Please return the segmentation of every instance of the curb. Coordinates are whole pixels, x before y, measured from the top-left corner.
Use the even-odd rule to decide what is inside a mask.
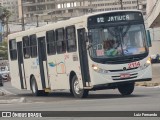
[[[151,83],[143,82],[139,82],[134,84],[136,85],[134,86],[140,86],[151,87],[160,86],[160,83],[154,82],[156,83]]]
[[[26,99],[23,97],[22,97],[18,99],[5,100],[0,100],[0,104],[7,104],[20,103],[26,103]]]
[[[0,91],[0,96],[4,96],[6,94],[4,92]]]
[[[21,103],[26,103],[26,98],[24,97],[19,98],[15,99],[12,98],[12,99],[3,98],[5,97],[5,95],[9,94],[7,92],[1,89],[0,90],[0,97],[1,97],[5,100],[0,100],[0,104],[8,104]]]

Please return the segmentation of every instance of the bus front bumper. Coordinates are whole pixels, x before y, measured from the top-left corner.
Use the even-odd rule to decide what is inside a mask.
[[[115,82],[113,83],[101,84],[88,87],[84,87],[84,89],[94,90],[98,90],[109,89],[116,89],[119,85],[127,83],[133,83],[137,82],[150,81],[153,79],[151,78],[147,78],[143,79],[140,79],[127,81]]]

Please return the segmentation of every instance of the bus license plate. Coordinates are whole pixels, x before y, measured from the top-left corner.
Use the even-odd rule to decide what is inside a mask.
[[[120,78],[129,78],[130,76],[130,74],[122,74],[121,73]]]

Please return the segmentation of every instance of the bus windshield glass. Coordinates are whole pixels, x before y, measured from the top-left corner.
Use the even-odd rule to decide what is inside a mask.
[[[139,13],[124,13],[120,14],[115,13],[117,14],[110,14],[112,15],[105,14],[100,16],[94,16],[88,19],[89,33],[90,45],[89,49],[91,57],[94,58],[108,58],[119,57],[135,55],[143,54],[147,52],[146,45],[145,28],[143,22],[143,18],[141,14]]]
[[[144,28],[143,24],[139,24],[135,25],[128,25],[111,27],[101,28],[90,29],[91,43],[92,47],[90,49],[90,53],[92,57],[102,57],[106,58],[111,57],[115,57],[129,55],[133,55],[142,54],[146,52],[145,45],[145,37]]]

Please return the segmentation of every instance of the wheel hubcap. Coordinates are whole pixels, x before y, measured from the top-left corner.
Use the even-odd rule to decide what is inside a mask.
[[[80,92],[80,88],[78,80],[77,79],[74,83],[74,89],[76,94],[80,94],[81,90]]]

